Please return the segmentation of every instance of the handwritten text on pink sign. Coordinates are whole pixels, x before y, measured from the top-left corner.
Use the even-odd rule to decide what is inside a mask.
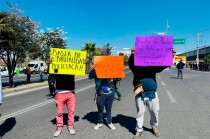
[[[173,37],[171,36],[139,36],[141,37],[137,37],[136,40],[135,44],[136,48],[134,56],[134,64],[137,66],[171,66],[173,63],[172,46],[173,48]]]

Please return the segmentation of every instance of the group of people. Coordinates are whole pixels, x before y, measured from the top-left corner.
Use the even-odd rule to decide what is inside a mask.
[[[138,95],[135,95],[135,100],[137,112],[136,121],[136,133],[134,138],[140,138],[143,134],[143,130],[144,114],[147,106],[151,116],[150,122],[154,136],[159,136],[160,134],[158,128],[159,121],[158,117],[159,107],[159,100],[157,90],[156,74],[164,70],[168,66],[135,66],[134,64],[135,46],[132,50],[132,53],[129,58],[129,66],[134,76],[133,80],[133,84],[134,88],[140,85],[144,88]],[[76,101],[75,84],[75,75],[53,74],[49,74],[48,79],[50,93],[55,99],[57,109],[56,116],[56,132],[54,133],[54,137],[58,136],[62,133],[63,127],[63,118],[64,106],[66,105],[68,112],[68,120],[67,124],[68,126],[68,130],[71,135],[75,135],[74,122],[74,114]],[[89,79],[95,79],[96,101],[98,112],[98,118],[97,123],[94,128],[96,130],[100,129],[103,125],[103,112],[105,106],[106,112],[106,116],[108,125],[110,129],[115,130],[116,128],[112,122],[112,116],[111,114],[113,102],[115,98],[115,92],[118,96],[118,100],[121,100],[121,96],[122,96],[117,87],[117,83],[120,79],[114,79],[106,78],[102,79],[97,77],[94,64],[93,64],[91,72],[89,74]],[[48,66],[52,61],[50,58],[48,61]],[[0,105],[1,103],[1,94],[0,95]],[[30,82],[28,79],[28,73],[27,76],[27,81]],[[0,94],[2,92],[0,87]]]
[[[63,118],[64,106],[66,105],[68,112],[68,130],[71,135],[75,134],[74,125],[74,114],[76,101],[75,86],[75,77],[74,75],[54,74],[50,74],[49,71],[49,67],[48,65],[48,75],[49,73],[48,79],[50,94],[55,98],[57,110],[56,115],[56,126],[57,126],[55,134],[54,132],[54,137],[55,137],[59,136],[62,132],[63,128]],[[96,89],[96,91],[100,93],[98,94],[97,95],[96,102],[98,110],[98,124],[93,128],[96,130],[103,126],[103,113],[104,107],[106,108],[108,125],[112,130],[116,129],[112,122],[111,112],[112,104],[114,100],[115,96],[114,96],[116,91],[119,99],[117,100],[121,100],[121,96],[122,96],[117,86],[117,82],[118,83],[120,79],[101,79],[97,78],[97,77],[94,66],[89,75],[89,79],[95,79]],[[51,61],[53,60],[49,59],[48,60],[47,64],[50,65]]]
[[[132,53],[129,59],[129,66],[134,76],[133,80],[133,84],[134,88],[140,84],[141,84],[143,88],[143,92],[142,92],[135,96],[135,100],[137,112],[136,123],[136,133],[134,138],[140,138],[143,134],[143,128],[144,114],[146,110],[146,107],[148,107],[151,117],[150,122],[154,136],[159,136],[160,134],[158,127],[159,121],[158,117],[159,107],[159,100],[157,90],[156,74],[164,70],[168,66],[147,66],[143,67],[134,65],[134,61],[135,47],[132,49]],[[54,134],[55,138],[60,135],[63,129],[63,113],[64,105],[68,106],[67,107],[68,113],[68,130],[71,135],[75,134],[74,125],[74,112],[76,100],[75,89],[75,84],[74,75],[56,75],[55,78],[55,98],[57,110],[56,119],[57,130]],[[116,86],[116,79],[104,78],[102,79],[97,77],[94,64],[93,64],[91,72],[89,74],[89,79],[95,79],[95,88],[97,97],[96,98],[96,103],[98,111],[98,118],[97,123],[94,128],[96,130],[100,129],[103,125],[104,121],[103,112],[105,107],[108,126],[110,129],[115,130],[116,128],[112,122],[112,116],[111,114],[113,102],[115,97],[115,92],[118,96],[118,99],[121,100],[121,94]],[[68,82],[68,84],[63,84],[63,82]]]

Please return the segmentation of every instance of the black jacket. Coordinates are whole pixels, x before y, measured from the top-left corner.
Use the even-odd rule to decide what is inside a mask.
[[[75,78],[74,80],[75,76],[73,75],[69,75],[57,74],[56,77],[56,89],[61,90],[75,90]]]
[[[129,58],[129,67],[131,70],[134,76],[133,81],[133,85],[135,86],[139,84],[140,80],[147,79],[152,79],[156,84],[156,73],[158,73],[162,71],[169,66],[135,66],[134,63],[134,54],[130,54],[132,55]],[[152,81],[150,80],[145,80],[148,81]],[[150,84],[149,82],[148,84]]]
[[[177,65],[176,68],[181,69],[183,69],[185,65],[186,64],[180,61]]]

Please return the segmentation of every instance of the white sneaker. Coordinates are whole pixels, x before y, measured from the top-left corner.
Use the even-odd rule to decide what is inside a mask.
[[[93,128],[96,130],[97,130],[103,126],[103,124],[99,124],[99,123]]]
[[[69,133],[72,135],[76,134],[75,133],[75,132],[74,128],[68,128]]]
[[[112,123],[107,125],[113,130],[117,129],[116,128]]]
[[[55,134],[54,132],[54,137],[57,137],[61,134],[62,130],[56,130]]]

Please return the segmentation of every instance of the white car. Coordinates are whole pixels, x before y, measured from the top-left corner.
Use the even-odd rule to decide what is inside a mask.
[[[6,66],[0,66],[0,73],[2,77],[5,76],[10,76],[8,74],[8,70]]]

